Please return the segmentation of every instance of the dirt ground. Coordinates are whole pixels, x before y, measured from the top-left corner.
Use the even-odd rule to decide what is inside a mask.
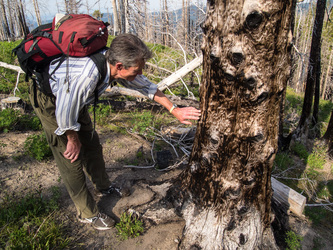
[[[167,223],[150,226],[141,236],[121,242],[116,235],[116,229],[105,231],[94,230],[90,225],[80,223],[75,219],[76,213],[75,208],[65,189],[54,161],[38,162],[28,157],[23,155],[23,147],[25,139],[34,132],[11,132],[0,134],[0,143],[5,144],[5,147],[0,147],[0,202],[5,196],[14,194],[18,197],[28,192],[40,189],[45,190],[52,186],[59,186],[62,192],[61,209],[63,216],[62,220],[69,228],[69,232],[76,242],[76,249],[115,249],[119,250],[142,249],[176,249],[184,226],[184,220],[177,218]],[[131,162],[136,156],[138,151],[143,152],[144,156],[149,156],[151,145],[143,139],[129,135],[124,135],[111,131],[105,132],[99,131],[102,145],[103,145],[107,171],[111,181],[120,186],[129,188],[130,196],[120,198],[117,194],[97,199],[100,210],[118,220],[121,213],[127,210],[152,201],[164,195],[162,190],[166,190],[168,181],[178,176],[185,166],[181,166],[169,171],[159,171],[153,168],[141,169],[133,169],[124,167],[126,162]],[[312,228],[305,218],[295,217],[291,215],[289,221],[291,227],[305,238],[302,243],[302,249],[314,249],[314,239],[320,239],[322,249],[333,249],[332,230],[322,230]],[[88,181],[88,185],[93,193],[92,185]]]

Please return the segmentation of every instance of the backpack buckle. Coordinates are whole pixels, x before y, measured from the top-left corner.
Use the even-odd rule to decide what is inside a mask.
[[[44,31],[43,31],[41,35],[43,37],[47,38],[52,39],[52,34],[48,32]]]

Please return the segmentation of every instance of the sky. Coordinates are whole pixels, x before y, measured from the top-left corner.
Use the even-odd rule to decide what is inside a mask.
[[[57,12],[57,2],[61,3],[64,1],[62,0],[38,0],[40,10],[42,18],[46,16],[47,18],[54,16]],[[91,12],[100,8],[102,13],[103,13],[107,12],[107,8],[109,8],[109,12],[111,12],[112,8],[111,0],[86,0],[82,0],[83,5],[84,4],[88,1],[89,5],[93,7],[91,7]],[[160,8],[160,0],[148,0],[149,2],[150,9],[153,11],[161,9]],[[181,5],[182,1],[178,0],[168,0],[168,4],[170,9],[176,9],[181,7]],[[26,0],[26,5],[29,11],[30,16],[35,16],[33,8],[32,0]],[[82,7],[81,10],[82,12],[86,12],[86,8]],[[195,0],[196,3],[197,0]]]

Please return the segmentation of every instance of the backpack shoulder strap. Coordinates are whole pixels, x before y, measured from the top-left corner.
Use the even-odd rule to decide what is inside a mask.
[[[99,86],[103,83],[107,73],[107,63],[104,54],[98,52],[89,56],[93,61],[97,67],[100,74],[100,78],[95,89],[94,94],[95,94],[94,105],[93,113],[94,119],[94,130],[95,132],[96,122],[96,109],[98,98],[98,86]]]
[[[97,82],[97,87],[101,85],[103,82],[106,76],[107,72],[107,64],[106,59],[104,55],[104,54],[98,52],[89,56],[93,61],[97,67],[100,74],[100,78],[98,84]]]

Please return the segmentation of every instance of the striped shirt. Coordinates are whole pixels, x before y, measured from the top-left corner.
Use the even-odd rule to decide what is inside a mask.
[[[95,97],[94,92],[99,79],[99,72],[97,67],[89,57],[69,57],[69,61],[65,60],[57,70],[53,72],[59,64],[55,61],[51,62],[49,72],[51,75],[50,84],[53,94],[56,98],[56,109],[55,114],[58,126],[54,134],[60,135],[64,134],[67,130],[79,131],[81,126],[78,122],[79,112],[84,106],[93,102]],[[123,79],[119,82],[125,87],[137,90],[152,100],[157,90],[157,85],[153,84],[144,75],[137,75],[134,81],[129,82]],[[109,86],[110,72],[110,67],[107,67],[107,74],[103,83],[98,88],[98,93],[99,97]],[[68,81],[65,79],[67,74]],[[68,66],[68,75],[66,70]]]

